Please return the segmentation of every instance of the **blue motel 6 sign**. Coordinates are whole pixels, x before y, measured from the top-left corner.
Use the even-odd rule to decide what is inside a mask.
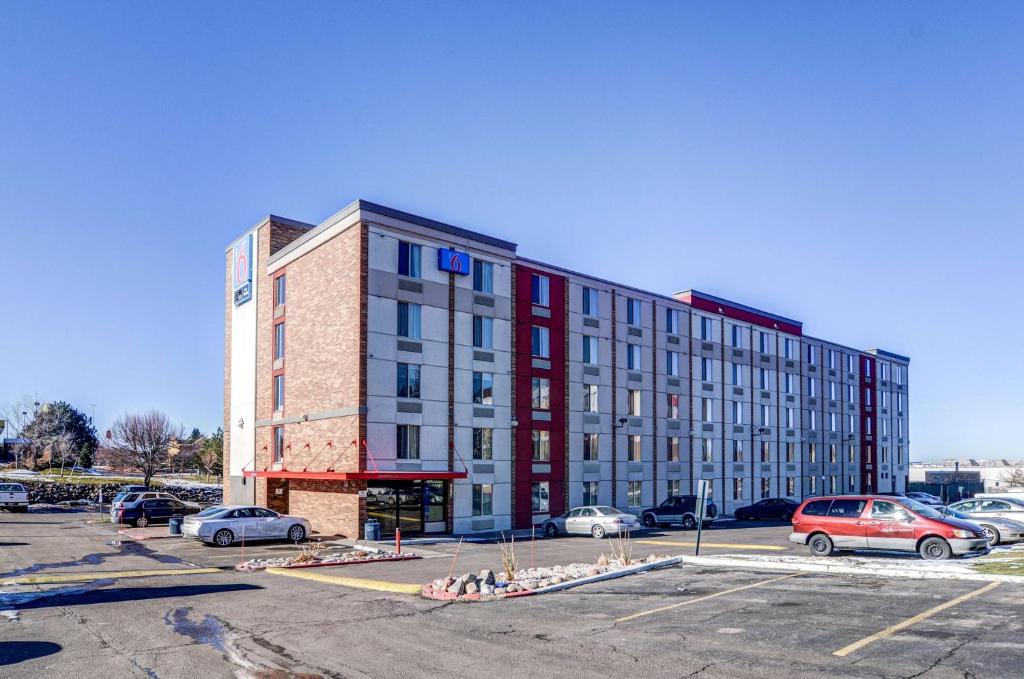
[[[468,253],[443,248],[438,250],[438,270],[445,271],[467,276],[470,272],[470,259]]]
[[[232,259],[233,267],[232,277],[233,281],[233,297],[234,305],[238,306],[250,300],[252,296],[252,233],[233,245],[233,255]]]

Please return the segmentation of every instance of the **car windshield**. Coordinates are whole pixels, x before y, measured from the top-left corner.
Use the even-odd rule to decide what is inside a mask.
[[[594,508],[599,514],[607,516],[613,516],[622,513],[618,510],[608,506],[599,506]]]
[[[898,503],[910,509],[922,517],[934,519],[943,517],[943,514],[935,509],[909,498],[895,498]]]
[[[222,506],[215,507],[211,507],[197,513],[196,516],[201,517],[207,517],[215,515],[225,510],[226,508]]]
[[[950,508],[946,508],[942,513],[948,516],[964,520],[971,520],[971,517],[959,511]]]

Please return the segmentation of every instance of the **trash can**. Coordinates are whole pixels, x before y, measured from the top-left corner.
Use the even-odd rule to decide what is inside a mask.
[[[380,541],[380,523],[375,519],[370,519],[364,523],[364,539],[368,541]]]
[[[181,535],[182,533],[181,527],[184,518],[180,516],[176,516],[169,519],[169,530],[171,535]]]

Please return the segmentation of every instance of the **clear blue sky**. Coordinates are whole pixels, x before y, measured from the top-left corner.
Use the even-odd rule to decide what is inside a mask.
[[[214,429],[222,419],[223,251],[233,237],[269,212],[316,223],[357,196],[517,241],[521,253],[665,293],[693,287],[802,320],[808,333],[864,348],[878,346],[910,356],[912,457],[1022,455],[1021,404],[1024,276],[1019,263],[1024,202],[1024,7],[1017,3],[442,3],[4,3],[0,4],[0,242],[5,279],[0,347],[0,403],[26,395],[95,406],[101,429],[124,410],[159,407],[187,426]]]

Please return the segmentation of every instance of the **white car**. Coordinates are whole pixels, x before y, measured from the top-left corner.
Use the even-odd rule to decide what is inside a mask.
[[[303,541],[311,531],[310,523],[307,519],[277,513],[264,507],[241,505],[222,505],[208,508],[196,514],[184,517],[182,525],[182,533],[184,537],[196,539],[219,546],[228,546],[235,542],[253,540],[286,539],[296,542]]]
[[[28,494],[24,486],[19,483],[0,483],[0,507],[5,507],[18,512],[27,512],[29,504]]]
[[[628,533],[640,527],[639,521],[634,515],[622,512],[612,507],[592,505],[574,508],[565,514],[560,516],[550,518],[543,524],[543,532],[549,537],[553,537],[563,534],[590,535],[595,538],[601,539],[610,534]]]

